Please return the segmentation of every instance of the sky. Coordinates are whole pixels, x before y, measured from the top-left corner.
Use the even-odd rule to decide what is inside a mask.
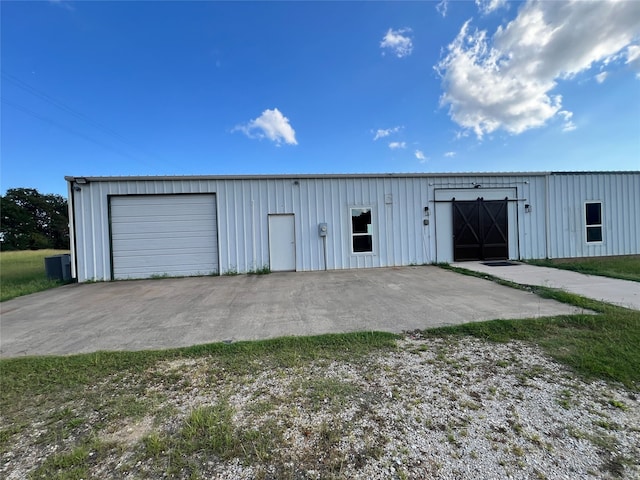
[[[67,196],[64,176],[203,175],[528,171],[640,170],[640,1],[539,1],[509,2],[502,0],[395,2],[262,2],[74,1],[0,1],[1,55],[0,189],[24,187]]]

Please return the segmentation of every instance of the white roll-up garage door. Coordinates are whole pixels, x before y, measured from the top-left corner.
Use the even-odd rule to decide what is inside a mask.
[[[181,276],[204,275],[218,272],[218,258],[215,195],[188,194],[184,195],[146,195],[114,196],[110,198],[110,211],[113,275],[113,279],[146,278],[154,276]]]

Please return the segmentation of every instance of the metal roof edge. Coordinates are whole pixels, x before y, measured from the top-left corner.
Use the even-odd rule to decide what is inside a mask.
[[[640,174],[640,170],[636,171],[630,170],[626,170],[622,171],[553,171],[548,173],[551,175],[580,175],[584,174],[588,175],[599,174]]]
[[[591,174],[640,174],[640,171],[570,171],[566,172],[558,171],[551,172],[540,171],[536,172],[461,172],[439,173],[358,173],[328,174],[271,174],[237,175],[180,175],[156,176],[65,176],[65,181],[75,181],[80,178],[90,182],[125,181],[178,181],[201,180],[253,180],[276,179],[321,179],[344,178],[420,178],[465,177],[480,177],[533,176]]]

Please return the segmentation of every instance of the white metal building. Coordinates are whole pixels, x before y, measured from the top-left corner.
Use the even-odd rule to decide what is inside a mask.
[[[640,171],[636,172],[551,172],[515,173],[311,175],[142,177],[68,177],[72,266],[72,275],[80,281],[249,272],[267,267],[274,271],[301,271],[377,267],[473,260],[553,258],[640,254]]]

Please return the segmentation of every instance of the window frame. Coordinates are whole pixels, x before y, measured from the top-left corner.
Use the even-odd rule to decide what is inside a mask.
[[[584,207],[583,212],[585,243],[588,245],[595,245],[604,243],[604,231],[603,227],[604,223],[603,218],[603,202],[600,200],[590,200],[584,202]],[[588,212],[587,210],[589,205],[599,205],[600,223],[588,223]],[[589,229],[599,228],[600,232],[600,240],[589,240]]]
[[[350,251],[352,255],[373,255],[375,250],[374,241],[375,232],[374,215],[374,207],[371,205],[350,205],[348,208],[349,214],[348,218],[350,235],[349,237]],[[353,218],[352,214],[353,210],[369,210],[371,217],[371,231],[366,233],[354,233],[353,228]],[[354,245],[353,241],[356,236],[371,236],[371,251],[354,251]]]

